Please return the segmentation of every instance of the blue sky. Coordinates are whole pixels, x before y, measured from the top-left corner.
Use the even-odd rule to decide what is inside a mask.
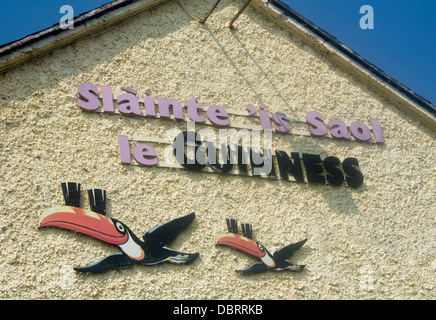
[[[435,105],[436,97],[436,0],[281,0],[285,3],[318,26],[331,34],[344,44],[400,82]],[[56,24],[64,14],[59,13],[59,9],[65,4],[73,6],[75,16],[98,7],[111,0],[29,0],[11,1],[1,0],[0,11],[0,44],[7,43]],[[362,5],[370,5],[374,12],[374,29],[361,29],[359,22],[364,15],[359,12]]]

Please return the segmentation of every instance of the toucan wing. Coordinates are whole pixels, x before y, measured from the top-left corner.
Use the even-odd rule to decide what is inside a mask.
[[[167,246],[175,240],[179,234],[189,226],[195,218],[195,213],[193,212],[187,215],[173,220],[156,227],[150,230],[143,235],[143,239],[146,245],[157,245],[161,247]]]
[[[281,248],[274,252],[274,260],[279,261],[288,259],[292,256],[294,252],[298,250],[305,244],[308,239],[307,238],[297,243],[291,244],[287,246]]]
[[[123,253],[117,253],[106,257],[99,261],[91,265],[83,267],[77,267],[73,269],[80,272],[86,272],[97,273],[106,271],[112,269],[123,268],[128,267],[134,264],[134,261],[125,254]]]
[[[237,270],[238,272],[245,273],[245,274],[252,273],[261,272],[269,270],[269,267],[262,262],[261,262],[254,264],[249,267],[246,269],[241,270]]]

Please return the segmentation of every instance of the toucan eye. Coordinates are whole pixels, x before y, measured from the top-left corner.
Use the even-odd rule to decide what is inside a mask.
[[[116,226],[117,228],[120,232],[124,232],[125,231],[124,227],[120,222],[116,222]]]
[[[258,244],[258,248],[262,251],[264,250],[264,246],[262,244]]]

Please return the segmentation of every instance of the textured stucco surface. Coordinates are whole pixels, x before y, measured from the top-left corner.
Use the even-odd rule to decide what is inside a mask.
[[[231,32],[226,26],[243,1],[224,1],[204,25],[197,23],[214,2],[178,0],[139,15],[113,30],[86,38],[2,74],[0,80],[0,176],[0,242],[2,253],[0,264],[0,299],[21,299],[435,299],[436,265],[435,197],[436,173],[434,162],[436,149],[435,130],[408,116],[387,100],[296,37],[281,29],[249,7],[235,24],[238,28]],[[283,112],[290,116],[303,117],[310,110],[321,111],[325,119],[342,119],[347,123],[380,119],[386,141],[384,145],[274,134],[273,149],[335,156],[339,158],[356,157],[365,178],[364,185],[356,189],[236,176],[169,169],[121,165],[119,157],[117,138],[118,134],[161,137],[171,128],[183,129],[183,124],[168,121],[84,112],[77,106],[77,86],[83,82],[111,85],[117,95],[121,86],[135,88],[143,94],[149,87],[154,95],[185,101],[194,96],[203,106],[218,105],[244,111],[247,104],[266,103],[270,112]],[[63,203],[59,182],[67,179],[79,181],[86,188],[100,186],[108,191],[108,215],[124,222],[139,236],[154,226],[193,211],[198,219],[170,246],[181,251],[201,253],[200,257],[191,265],[162,264],[149,267],[139,265],[95,275],[74,273],[71,267],[87,265],[118,251],[116,247],[71,231],[51,228],[38,230],[38,217],[45,209]],[[271,251],[307,237],[309,241],[291,260],[308,266],[302,273],[274,272],[244,276],[233,270],[247,267],[257,260],[233,249],[214,246],[216,235],[226,231],[225,220],[228,216],[252,224],[256,238]],[[88,209],[87,198],[83,196],[82,202]],[[372,275],[373,287],[367,286]]]

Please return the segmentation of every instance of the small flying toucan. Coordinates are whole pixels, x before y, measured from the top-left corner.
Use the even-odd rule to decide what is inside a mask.
[[[184,264],[192,262],[200,254],[182,253],[166,247],[175,240],[178,235],[190,225],[195,218],[194,212],[156,227],[145,233],[142,241],[123,223],[115,219],[106,216],[106,190],[96,188],[88,190],[91,210],[80,209],[80,184],[75,182],[62,182],[63,193],[66,206],[60,206],[48,209],[41,214],[38,228],[52,226],[72,230],[120,247],[122,252],[111,255],[89,266],[73,268],[77,271],[95,273],[107,271],[111,269],[128,267],[136,263],[147,265],[152,265],[168,261],[173,263]]]
[[[238,229],[237,220],[233,219],[226,219],[226,221],[229,233],[218,235],[216,245],[220,245],[229,246],[237,249],[261,259],[262,262],[254,264],[246,269],[237,271],[245,274],[273,270],[287,270],[287,269],[295,271],[303,269],[306,265],[297,265],[287,260],[299,249],[306,243],[307,239],[301,241],[281,248],[275,251],[273,255],[261,244],[253,240],[252,239],[252,226],[249,224],[241,224],[243,236],[238,235]]]

